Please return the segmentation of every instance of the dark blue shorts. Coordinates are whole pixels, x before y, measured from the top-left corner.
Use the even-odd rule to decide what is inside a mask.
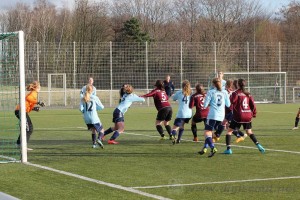
[[[95,123],[97,124],[86,124],[89,131],[90,130],[93,128],[95,128],[98,133],[103,129],[103,126],[99,123]]]
[[[176,118],[174,122],[174,125],[178,127],[182,127],[185,123],[189,123],[189,120],[192,118]]]
[[[229,126],[229,128],[234,129],[232,130],[240,129],[240,128],[242,125],[244,130],[252,129],[252,124],[251,122],[245,123],[239,123],[233,120],[232,120]]]
[[[117,108],[116,108],[113,113],[113,117],[112,121],[113,123],[124,122],[125,121],[124,118],[124,114]]]
[[[205,126],[205,130],[211,131],[216,130],[217,130],[218,126],[223,124],[221,123],[223,122],[211,119],[207,119]]]

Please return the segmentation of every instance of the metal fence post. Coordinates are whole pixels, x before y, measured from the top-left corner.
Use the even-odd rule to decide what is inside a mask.
[[[76,42],[74,40],[73,45],[73,80],[74,94],[74,98],[75,104],[77,103],[76,100],[77,99],[76,96],[76,48],[75,50],[76,46]]]
[[[112,64],[112,43],[110,40],[110,87],[111,85],[110,90],[110,104],[109,104],[111,108],[113,99],[112,97],[113,83]]]
[[[180,86],[183,81],[183,46],[181,41],[180,43],[180,49],[181,47],[180,52],[180,81],[181,79]]]

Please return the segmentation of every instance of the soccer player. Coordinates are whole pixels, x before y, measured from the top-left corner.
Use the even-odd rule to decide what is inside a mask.
[[[184,127],[185,123],[188,123],[192,116],[192,110],[189,106],[190,99],[191,95],[191,88],[190,83],[187,79],[182,82],[182,90],[176,92],[173,96],[173,100],[176,101],[178,100],[179,107],[178,110],[174,123],[171,134],[172,134],[172,142],[173,144],[178,143],[180,143],[184,130]],[[176,141],[176,134],[178,130],[178,137]]]
[[[191,97],[191,101],[190,99],[189,107],[192,109],[195,105],[196,109],[196,112],[193,117],[192,120],[191,128],[193,135],[194,136],[193,141],[197,142],[198,141],[197,132],[197,128],[196,123],[202,122],[203,121],[205,126],[207,116],[209,111],[209,108],[204,108],[204,102],[206,94],[206,93],[203,86],[204,85],[198,84],[197,83],[195,87],[196,91]]]
[[[145,98],[146,97],[153,97],[155,106],[158,112],[156,118],[156,128],[161,137],[162,140],[167,139],[164,134],[164,131],[161,124],[163,123],[165,128],[167,131],[170,138],[171,138],[171,128],[169,124],[170,119],[171,121],[172,115],[172,108],[168,100],[168,96],[165,91],[163,81],[159,80],[157,80],[154,86],[157,87],[150,92],[146,94],[141,96],[141,97]]]
[[[102,148],[104,147],[102,141],[101,141],[104,134],[104,130],[98,115],[97,111],[99,110],[103,110],[104,106],[96,95],[93,95],[93,87],[91,84],[87,84],[89,85],[86,85],[85,93],[80,103],[80,110],[83,114],[83,117],[89,131],[90,130],[92,134],[92,148],[96,148],[97,144]],[[98,137],[96,140],[97,134],[98,132]]]
[[[230,102],[228,94],[225,90],[222,90],[221,80],[218,78],[214,78],[212,82],[213,84],[213,88],[209,90],[206,96],[204,103],[204,108],[207,108],[209,104],[210,105],[209,112],[207,117],[207,121],[205,127],[204,136],[205,134],[205,141],[204,146],[202,150],[198,152],[201,156],[207,152],[207,146],[211,147],[211,152],[209,156],[207,157],[212,157],[217,151],[217,150],[214,145],[214,143],[212,139],[212,131],[217,129],[217,128],[222,122],[225,116],[225,106],[228,107],[230,106]]]
[[[37,111],[39,111],[40,107],[36,107],[36,105],[39,105],[43,107],[46,105],[42,102],[38,102],[38,94],[41,88],[40,85],[41,84],[37,81],[35,81],[26,86],[26,90],[29,91],[30,91],[26,96],[25,100],[26,112],[26,136],[27,142],[28,144],[31,134],[32,136],[33,130],[33,125],[31,120],[29,116],[29,114],[32,110]],[[17,105],[15,111],[15,115],[19,120],[20,118],[20,114],[19,109],[20,111],[20,105]],[[21,143],[21,136],[20,134],[17,140],[17,146],[20,147]],[[28,148],[26,149],[28,150],[32,150],[34,149]]]
[[[217,72],[217,76],[221,81],[221,85],[223,90],[226,90],[226,80],[223,79],[224,75],[223,71],[219,71]]]
[[[120,135],[119,134],[124,132],[124,115],[133,102],[144,102],[145,100],[144,98],[140,97],[135,94],[133,94],[133,88],[131,85],[127,84],[126,84],[122,86],[125,92],[119,104],[115,109],[113,113],[113,119],[114,127],[110,127],[109,129],[105,130],[104,135],[107,135],[111,133],[112,132],[114,132],[110,139],[108,140],[108,144],[118,144],[118,142],[114,140]]]
[[[232,108],[230,107],[225,107],[225,117],[221,125],[218,126],[213,136],[213,142],[219,141],[220,139],[220,137],[226,127],[228,127],[232,119],[233,114],[232,113]],[[226,81],[226,90],[228,93],[230,99],[232,92],[236,90],[238,88],[234,86],[234,81],[230,79]],[[237,138],[236,141],[237,143],[244,140],[247,135],[242,132],[238,130],[234,130],[233,133]]]
[[[299,107],[295,120],[295,124],[293,128],[291,129],[294,130],[295,130],[299,128],[298,126],[299,122],[300,114],[300,109]]]
[[[227,148],[224,152],[224,154],[232,154],[231,145],[230,147],[231,139],[231,135],[233,131],[234,130],[243,126],[243,127],[247,134],[252,140],[257,147],[260,152],[264,154],[265,150],[262,146],[257,140],[253,132],[252,131],[252,124],[251,122],[253,117],[256,117],[256,106],[254,102],[254,100],[250,93],[245,89],[246,83],[247,82],[243,79],[239,79],[238,81],[238,85],[239,89],[233,92],[232,95],[231,100],[233,111],[233,117],[226,135],[226,142]]]
[[[94,81],[92,77],[90,77],[88,83],[90,85],[92,85],[93,89],[93,93],[91,94],[96,96],[96,88],[97,87],[93,86]],[[86,92],[86,86],[87,85],[83,86],[80,92],[80,98],[81,100],[84,96]]]
[[[174,92],[175,87],[174,87],[173,83],[170,79],[170,75],[167,75],[163,83],[164,83],[164,87],[165,91],[168,96],[168,97],[172,96],[172,95]]]

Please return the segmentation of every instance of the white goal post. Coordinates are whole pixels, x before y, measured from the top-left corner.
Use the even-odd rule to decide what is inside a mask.
[[[24,31],[17,31],[13,32],[0,33],[0,83],[1,96],[0,101],[1,108],[0,113],[1,117],[0,128],[1,145],[0,154],[0,163],[15,162],[27,162],[27,153],[26,130],[26,120],[25,97],[25,67],[24,60],[25,62],[24,49]],[[20,105],[19,115],[20,119],[18,120],[11,110],[15,109],[16,104]],[[16,142],[19,135],[21,136],[21,150],[16,146]]]
[[[287,83],[286,78],[287,80],[286,72],[224,72],[224,78],[225,80],[232,79],[238,79],[242,78],[246,80],[247,84],[247,90],[253,95],[256,102],[259,103],[282,103],[286,104],[286,96],[287,90],[286,85]]]
[[[48,74],[48,105],[49,107],[52,103],[52,95],[56,93],[57,94],[63,93],[63,103],[65,107],[67,104],[67,96],[66,79],[66,73],[50,73],[52,74]],[[51,78],[56,76],[61,77],[58,81],[63,81],[58,83],[58,85],[61,85],[62,83],[62,88],[60,87],[53,87],[52,88],[53,84],[52,82],[53,78]]]

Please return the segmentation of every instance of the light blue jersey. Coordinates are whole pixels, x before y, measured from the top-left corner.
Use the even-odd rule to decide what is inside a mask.
[[[221,82],[222,90],[226,90],[226,80],[223,80],[223,78]]]
[[[177,118],[191,118],[192,116],[192,109],[189,108],[189,104],[191,95],[185,97],[182,91],[178,91],[174,94],[173,99],[174,101],[178,100],[179,106],[178,111],[176,117]]]
[[[101,123],[100,119],[99,119],[97,111],[99,110],[103,110],[104,108],[103,104],[101,102],[97,96],[93,95],[90,96],[90,100],[89,102],[85,102],[82,100],[81,99],[80,106],[80,110],[83,114],[84,120],[86,124],[92,124]]]
[[[204,103],[204,107],[206,108],[210,105],[209,113],[208,114],[207,119],[210,119],[219,121],[223,121],[225,116],[225,106],[228,107],[230,106],[230,102],[228,94],[229,93],[225,90],[219,91],[214,87],[215,88],[210,89],[207,94]]]
[[[86,92],[86,86],[85,86],[81,89],[80,94],[80,98],[81,100],[84,96]],[[95,95],[96,97],[96,87],[93,86],[93,90],[92,95]]]
[[[124,94],[122,98],[120,103],[117,108],[124,114],[125,114],[125,113],[132,104],[134,102],[145,102],[145,99],[136,95],[137,94]]]

